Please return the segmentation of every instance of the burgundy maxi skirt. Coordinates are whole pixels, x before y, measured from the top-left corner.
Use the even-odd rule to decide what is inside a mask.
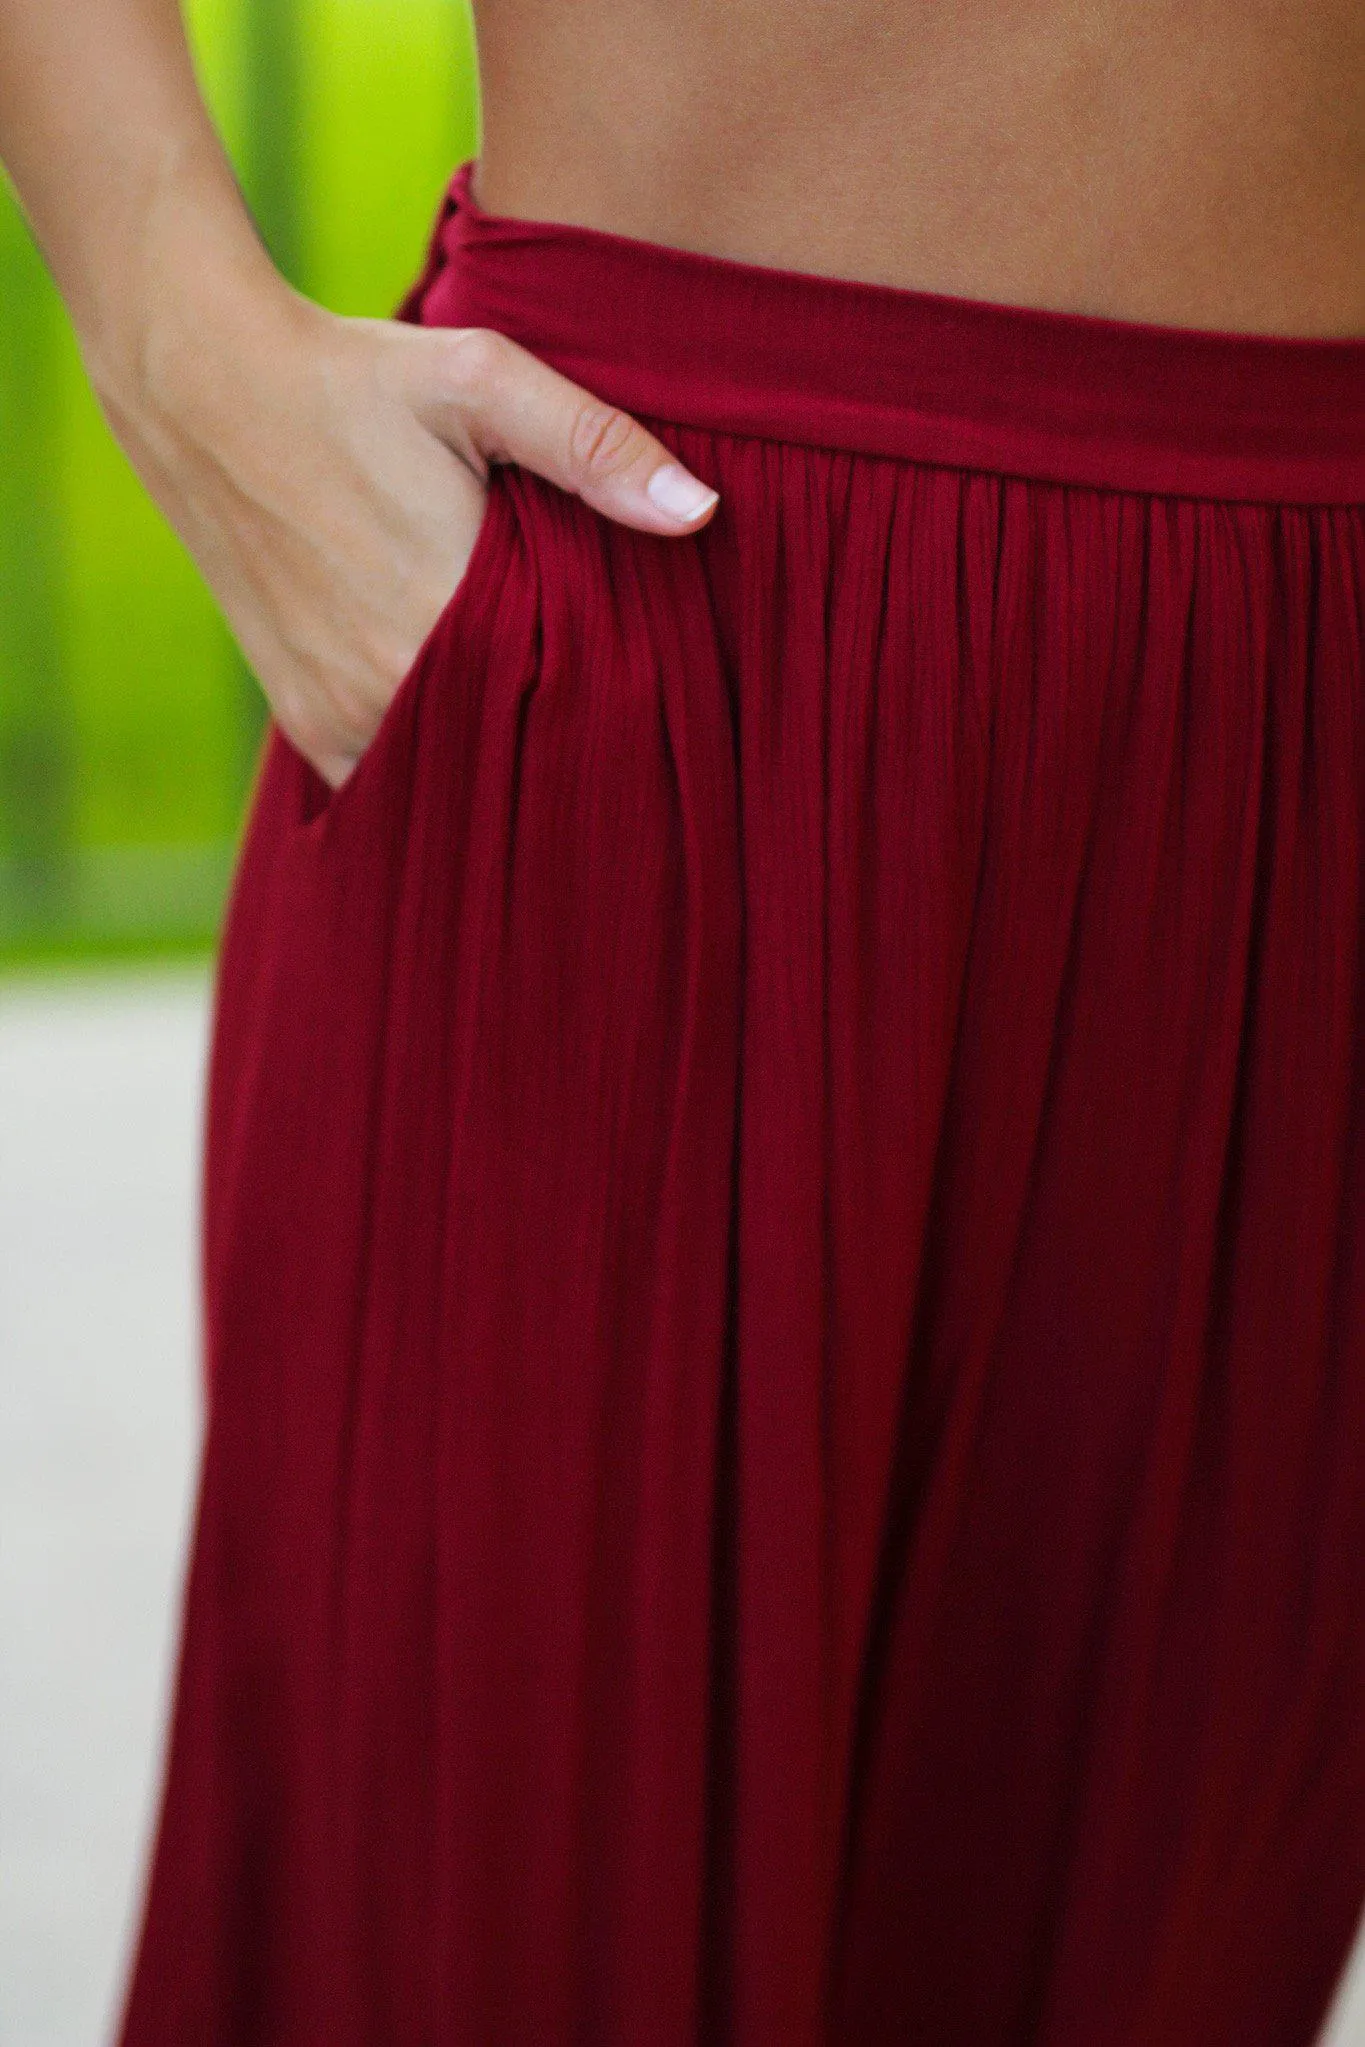
[[[458,172],[407,317],[497,328],[640,417],[721,495],[708,528],[681,540],[627,530],[521,468],[497,469],[472,560],[355,775],[335,796],[276,732],[258,784],[221,956],[206,1157],[207,1430],[161,1818],[121,2039],[136,2047],[1307,2047],[1323,2021],[1365,1903],[1365,342],[1233,337],[991,305],[720,260],[590,229],[493,217],[476,203]]]

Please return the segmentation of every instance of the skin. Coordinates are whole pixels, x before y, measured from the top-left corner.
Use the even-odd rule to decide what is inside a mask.
[[[933,291],[1133,320],[1279,334],[1365,336],[1365,9],[1360,0],[837,0],[497,0],[474,0],[484,92],[484,130],[475,193],[491,210],[599,226],[732,258]]]
[[[1277,334],[1365,335],[1365,9],[1355,0],[839,0],[601,0],[475,0],[485,124],[475,194],[492,211],[595,226],[740,260],[1111,317]],[[681,519],[659,509],[646,487],[663,473],[689,481],[644,429],[497,335],[335,318],[286,287],[256,237],[194,81],[177,0],[0,0],[0,150],[71,316],[96,393],[132,462],[201,567],[286,733],[334,787],[346,778],[471,554],[493,461],[519,461],[624,524],[685,537],[712,516],[713,493]]]

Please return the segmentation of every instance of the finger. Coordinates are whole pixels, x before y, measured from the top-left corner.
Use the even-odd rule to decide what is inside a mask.
[[[533,470],[616,521],[651,532],[674,534],[697,531],[713,513],[719,497],[629,414],[584,390],[509,338],[486,328],[418,330],[413,338],[426,343],[412,396],[417,415],[467,456],[472,449],[480,463],[511,461]]]

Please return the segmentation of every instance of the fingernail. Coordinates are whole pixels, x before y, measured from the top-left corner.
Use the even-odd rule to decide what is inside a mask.
[[[655,470],[647,485],[647,493],[653,503],[670,518],[680,521],[689,521],[718,502],[718,493],[704,485],[677,463],[665,463]]]

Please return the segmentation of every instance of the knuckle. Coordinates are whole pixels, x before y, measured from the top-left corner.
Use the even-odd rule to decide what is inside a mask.
[[[600,400],[590,399],[578,406],[570,426],[569,451],[572,466],[589,480],[606,480],[616,476],[636,458],[643,436],[642,431],[629,415]]]
[[[451,375],[457,394],[466,399],[487,395],[498,382],[507,364],[507,339],[495,330],[478,327],[451,330],[448,347]]]

